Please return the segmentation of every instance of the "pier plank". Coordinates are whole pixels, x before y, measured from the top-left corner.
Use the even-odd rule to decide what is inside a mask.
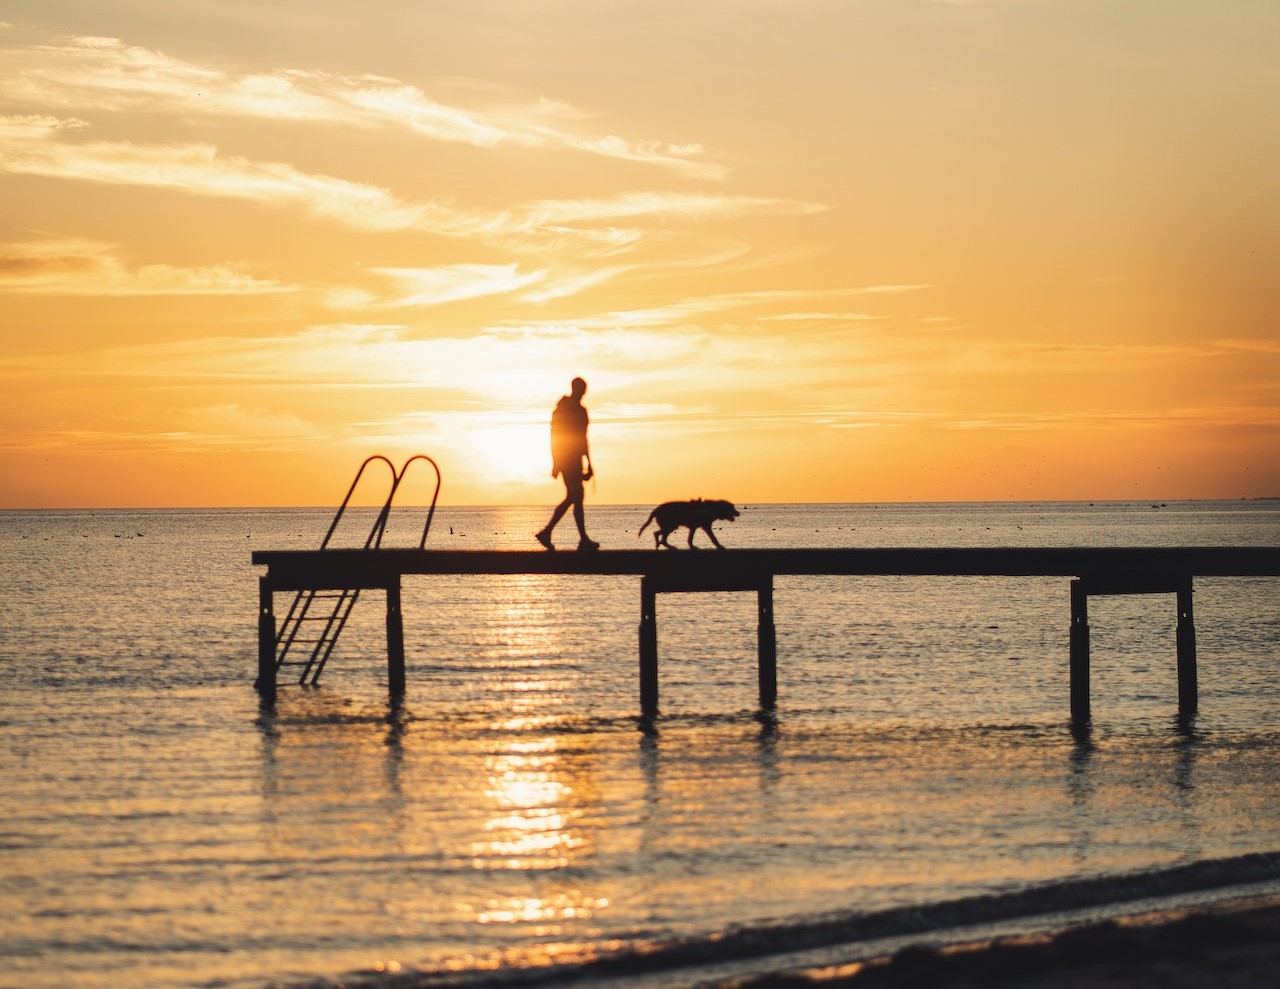
[[[763,575],[1067,576],[1094,581],[1099,588],[1159,582],[1173,588],[1181,578],[1215,576],[1280,576],[1280,547],[1233,547],[1109,548],[954,548],[742,549],[689,551],[603,550],[588,553],[509,550],[326,549],[253,552],[253,563],[267,566],[267,581],[276,590],[352,587],[384,588],[399,575],[531,574],[629,575],[688,582],[733,583]]]

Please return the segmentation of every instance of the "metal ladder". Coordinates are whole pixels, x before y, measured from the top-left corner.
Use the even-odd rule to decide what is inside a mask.
[[[300,667],[299,685],[316,684],[359,597],[359,587],[326,591],[306,590],[297,592],[276,635],[276,673],[283,667]],[[367,467],[374,461],[381,461],[390,468],[392,478],[390,491],[363,545],[364,550],[379,549],[390,517],[393,499],[410,466],[420,460],[430,463],[436,474],[435,488],[418,548],[424,550],[438,498],[441,477],[438,465],[427,455],[417,454],[407,459],[398,471],[386,456],[376,454],[367,458],[361,465],[321,544],[321,551],[327,548]]]

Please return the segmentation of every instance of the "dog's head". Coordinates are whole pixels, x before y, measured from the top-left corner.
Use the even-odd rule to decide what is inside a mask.
[[[718,520],[734,521],[740,513],[731,502],[722,499],[702,500],[703,508],[711,518]]]

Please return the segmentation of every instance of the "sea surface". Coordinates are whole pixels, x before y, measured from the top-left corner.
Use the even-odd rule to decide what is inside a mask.
[[[402,705],[387,701],[383,595],[366,593],[317,687],[282,686],[275,710],[262,710],[255,692],[257,576],[251,550],[319,547],[332,510],[0,511],[0,987],[380,986],[563,983],[570,973],[646,973],[653,984],[686,985],[706,963],[1115,899],[1275,867],[1280,837],[1280,582],[1273,579],[1198,579],[1194,587],[1201,698],[1196,716],[1177,715],[1174,599],[1166,594],[1091,599],[1093,720],[1073,726],[1068,713],[1069,582],[1064,578],[778,577],[775,590],[779,699],[773,713],[757,710],[753,594],[662,595],[658,604],[662,712],[650,726],[638,719],[638,577],[408,577],[403,585],[408,689]],[[1237,502],[887,505],[751,505],[717,532],[728,547],[1280,545],[1280,501]],[[427,548],[529,548],[547,509],[440,507]],[[587,507],[590,530],[606,549],[652,546],[635,535],[649,507]],[[383,545],[416,545],[422,511],[399,512]],[[338,533],[337,544],[360,544],[372,516],[356,511]]]

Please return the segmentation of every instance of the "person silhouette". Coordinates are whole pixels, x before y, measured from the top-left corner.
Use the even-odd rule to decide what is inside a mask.
[[[554,528],[571,507],[580,538],[578,546],[579,551],[597,550],[600,544],[588,538],[585,527],[584,498],[584,482],[591,479],[594,475],[587,439],[589,416],[581,401],[587,390],[585,379],[576,376],[571,383],[571,394],[560,397],[551,416],[551,431],[552,477],[562,477],[566,490],[565,497],[555,508],[547,525],[535,534],[535,538],[548,550],[555,550],[551,538]]]

